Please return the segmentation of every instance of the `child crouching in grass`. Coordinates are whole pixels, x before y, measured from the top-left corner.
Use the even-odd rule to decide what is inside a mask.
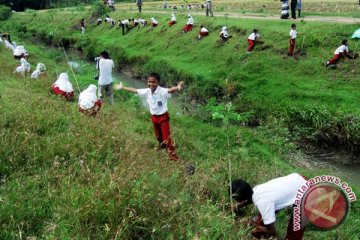
[[[144,98],[149,106],[151,117],[155,132],[155,135],[158,141],[161,148],[167,148],[168,153],[170,160],[177,161],[178,159],[175,148],[170,137],[170,126],[169,122],[170,118],[168,112],[167,99],[171,97],[171,93],[178,91],[180,91],[184,84],[183,81],[179,82],[178,85],[170,88],[164,88],[159,86],[161,78],[158,73],[151,73],[148,77],[148,88],[142,89],[137,89],[123,86],[122,83],[118,84],[114,86],[115,90],[119,90],[123,89],[129,92],[136,93],[142,98]]]

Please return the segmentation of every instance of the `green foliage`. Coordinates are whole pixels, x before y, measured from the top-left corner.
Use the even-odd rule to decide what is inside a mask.
[[[11,8],[3,5],[0,5],[0,21],[3,21],[7,19],[11,16]]]
[[[96,1],[92,6],[91,9],[92,13],[92,17],[97,18],[99,18],[103,16],[110,11],[110,9],[100,1]]]

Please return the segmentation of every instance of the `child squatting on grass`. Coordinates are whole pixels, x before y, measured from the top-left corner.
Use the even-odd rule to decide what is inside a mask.
[[[232,198],[237,201],[232,207],[236,212],[240,208],[253,203],[255,205],[259,212],[258,216],[251,220],[251,225],[256,228],[251,232],[254,237],[258,238],[276,236],[276,230],[275,225],[276,217],[275,213],[279,210],[295,205],[295,201],[297,192],[307,181],[304,177],[296,173],[292,173],[292,174],[274,179],[259,185],[252,188],[249,183],[241,179],[235,180],[231,183],[232,194]],[[298,231],[294,231],[293,226],[293,214],[289,221],[287,232],[285,239],[288,240],[301,240],[304,234],[305,228],[303,228]]]
[[[151,73],[148,77],[148,88],[142,89],[137,89],[123,86],[121,82],[113,87],[116,90],[120,90],[122,89],[133,93],[137,93],[140,97],[145,99],[149,107],[152,117],[151,117],[155,132],[155,135],[158,141],[161,148],[167,148],[168,153],[170,160],[177,161],[178,159],[175,148],[170,137],[170,126],[169,122],[170,118],[168,112],[167,99],[171,97],[171,93],[182,90],[181,89],[184,85],[183,81],[179,82],[178,85],[170,88],[164,88],[159,86],[161,79],[159,73]]]

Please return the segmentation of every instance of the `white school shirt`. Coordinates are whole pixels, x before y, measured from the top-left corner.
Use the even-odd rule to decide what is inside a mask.
[[[204,33],[209,31],[204,27],[202,27],[200,31],[200,32]]]
[[[99,61],[99,85],[107,85],[111,83],[112,81],[112,69],[114,68],[114,64],[113,60],[109,59],[105,59],[101,58]]]
[[[256,38],[260,37],[260,35],[256,33],[257,34],[253,33],[251,34],[249,34],[251,35],[247,38],[254,41]]]
[[[298,189],[307,182],[302,176],[296,173],[292,173],[292,174],[282,177],[274,179],[260,185],[254,187],[253,192],[252,199],[254,204],[258,209],[263,219],[264,224],[267,225],[275,222],[276,218],[275,215],[275,211],[282,209],[286,207],[291,206],[295,203],[296,196]]]
[[[151,89],[150,88],[142,89],[137,89],[137,92],[140,97],[145,99],[148,105],[149,105],[150,113],[153,115],[160,115],[165,114],[168,110],[167,103],[167,99],[172,97],[171,96],[170,92],[169,94],[167,88],[163,88],[159,86],[158,86],[154,93],[151,93]]]
[[[221,36],[221,35],[226,38],[228,38],[229,35],[228,34],[227,30],[222,30],[219,35]]]
[[[194,25],[194,20],[191,16],[189,19],[188,17],[187,25]]]
[[[339,54],[344,52],[344,51],[348,52],[349,51],[347,46],[346,45],[342,45],[336,49],[334,53],[335,54]]]
[[[175,21],[176,23],[176,18],[175,14],[171,14],[171,21]]]
[[[125,19],[127,20],[121,20],[120,22],[125,25],[129,25],[129,20]]]
[[[290,34],[289,32],[291,39],[296,39],[297,35],[297,31],[292,29],[291,28]]]

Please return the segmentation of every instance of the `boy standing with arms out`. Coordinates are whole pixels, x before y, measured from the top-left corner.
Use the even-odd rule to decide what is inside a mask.
[[[180,91],[184,84],[183,80],[176,86],[169,88],[164,88],[159,86],[161,78],[159,74],[155,73],[151,73],[148,77],[148,88],[142,89],[137,89],[129,87],[124,87],[122,83],[115,85],[115,90],[119,90],[123,89],[129,92],[136,93],[142,98],[144,98],[149,106],[151,117],[155,132],[155,135],[158,141],[161,148],[167,148],[170,160],[177,161],[178,159],[175,148],[170,137],[170,126],[169,122],[170,118],[168,112],[167,99],[171,97],[171,93],[178,91]]]
[[[290,36],[290,42],[289,42],[290,44],[289,49],[288,56],[293,56],[293,54],[295,46],[295,40],[297,36],[296,25],[297,24],[292,24],[291,27],[290,34],[289,32]]]

